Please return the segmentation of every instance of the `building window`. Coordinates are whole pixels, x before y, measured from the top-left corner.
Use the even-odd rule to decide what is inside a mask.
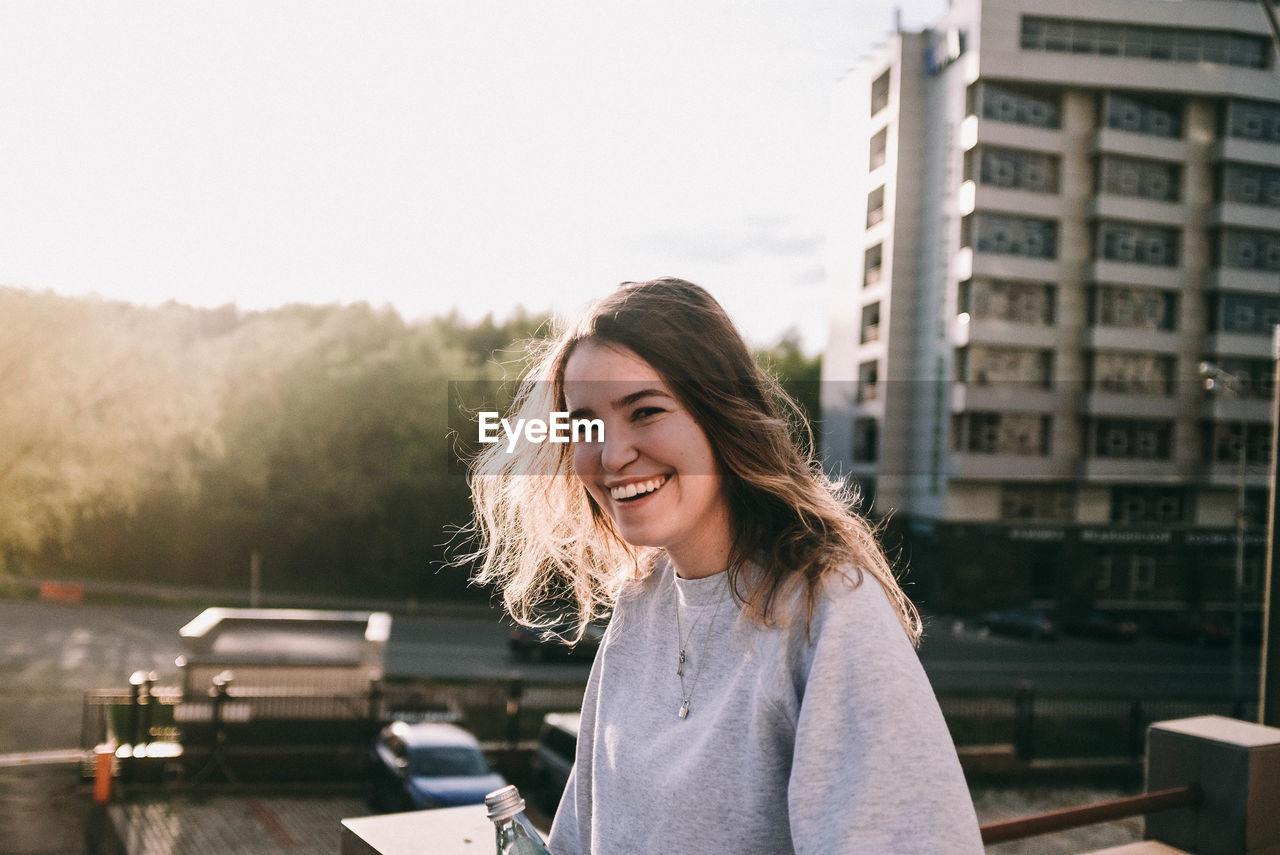
[[[1235,377],[1239,382],[1238,394],[1242,397],[1270,399],[1273,393],[1274,379],[1273,363],[1264,359],[1222,358],[1215,361],[1223,371]]]
[[[1101,192],[1108,194],[1162,201],[1177,201],[1179,194],[1180,167],[1174,164],[1152,160],[1106,155],[1101,158]]]
[[[1237,229],[1223,229],[1220,235],[1219,249],[1222,267],[1273,272],[1280,272],[1280,232],[1271,232]]]
[[[1191,510],[1186,489],[1174,487],[1140,486],[1118,486],[1111,489],[1111,521],[1118,523],[1143,524],[1159,524],[1182,523],[1191,521]]]
[[[1087,364],[1087,384],[1090,389],[1125,394],[1154,395],[1165,396],[1173,393],[1176,362],[1173,356],[1134,352],[1099,351],[1093,353]]]
[[[976,85],[977,112],[981,117],[998,121],[1043,128],[1056,129],[1060,127],[1060,95],[1041,90],[1033,90],[984,81]]]
[[[863,306],[861,314],[860,333],[860,343],[865,344],[879,340],[880,310],[880,303],[876,302]]]
[[[866,227],[869,228],[877,224],[883,220],[884,216],[885,194],[885,189],[883,185],[871,191],[868,195],[867,204]]]
[[[1168,460],[1171,454],[1172,423],[1167,421],[1115,419],[1097,419],[1090,434],[1092,441],[1092,454],[1098,458],[1125,459]]]
[[[857,399],[864,402],[878,399],[878,361],[872,360],[860,364],[858,368],[858,384]]]
[[[1111,562],[1108,556],[1100,556],[1095,565],[1098,574],[1095,581],[1095,591],[1098,597],[1104,599],[1109,599],[1112,593],[1112,571]]]
[[[1049,154],[1005,148],[983,147],[977,150],[978,166],[978,180],[981,184],[1011,189],[1019,189],[1043,193],[1057,193],[1059,186],[1059,157]]]
[[[1251,68],[1266,68],[1266,53],[1269,43],[1262,37],[1222,30],[1159,27],[1123,22],[1102,22],[1032,16],[1022,16],[1020,46],[1027,50],[1132,58],[1172,62],[1199,62]]]
[[[1238,463],[1240,459],[1241,436],[1243,428],[1246,456],[1246,462],[1250,464],[1268,464],[1270,456],[1270,425],[1263,423],[1243,424],[1234,421],[1206,423],[1205,428],[1206,447],[1205,452],[1208,459],[1218,463]]]
[[[882,273],[883,243],[877,243],[867,249],[864,255],[864,287],[879,283]]]
[[[1132,595],[1154,591],[1156,583],[1156,575],[1157,561],[1155,556],[1147,553],[1131,553],[1130,558],[1130,586]]]
[[[875,462],[878,458],[878,423],[875,418],[866,417],[855,419],[853,427],[853,461],[858,462]]]
[[[1181,104],[1160,98],[1110,92],[1104,97],[1104,123],[1106,127],[1127,132],[1170,138],[1181,137]]]
[[[1076,494],[1072,488],[1046,485],[1004,484],[1001,488],[1000,514],[1002,521],[1035,522],[1072,522],[1075,517]]]
[[[1226,134],[1234,138],[1276,143],[1280,143],[1280,104],[1234,100],[1229,102],[1227,109]]]
[[[1280,298],[1254,294],[1222,292],[1210,297],[1210,329],[1229,333],[1271,336],[1273,325],[1280,324]]]
[[[965,223],[971,231],[971,239],[976,251],[1044,259],[1056,258],[1056,246],[1057,224],[1052,220],[1020,217],[988,213],[978,213],[966,218]]]
[[[1174,331],[1177,325],[1177,295],[1173,292],[1144,288],[1106,285],[1093,287],[1089,292],[1089,316],[1091,323],[1100,326],[1157,331]]]
[[[962,282],[959,286],[959,311],[967,313],[975,320],[996,320],[1033,325],[1049,326],[1055,323],[1056,297],[1056,288],[1053,284],[1014,280],[980,279]]]
[[[1226,165],[1222,172],[1221,199],[1226,202],[1280,208],[1280,169],[1244,164],[1232,163]]]
[[[888,127],[882,129],[872,136],[870,143],[869,170],[873,170],[881,166],[886,162],[887,156],[887,139]]]
[[[1177,265],[1179,232],[1175,229],[1103,220],[1098,226],[1098,257],[1110,261],[1170,267]]]
[[[874,116],[888,106],[890,94],[890,78],[891,70],[887,70],[872,83],[871,90],[871,102],[870,115]]]
[[[1051,350],[985,345],[972,345],[965,350],[963,361],[966,373],[961,377],[961,381],[981,386],[1006,383],[1043,388],[1052,386],[1053,354]]]
[[[1025,456],[1047,456],[1050,450],[1051,418],[1047,415],[1032,413],[1015,413],[971,412],[957,415],[954,436],[958,451],[986,454]]]

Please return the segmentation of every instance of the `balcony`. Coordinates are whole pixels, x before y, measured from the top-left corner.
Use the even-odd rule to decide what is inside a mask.
[[[1109,219],[1133,221],[1177,227],[1199,225],[1194,209],[1176,202],[1162,201],[1133,197],[1103,194],[1092,198],[1088,204],[1086,214],[1091,219]]]
[[[1132,393],[1104,390],[1091,390],[1082,396],[1080,402],[1080,411],[1083,415],[1098,416],[1119,416],[1137,418],[1166,419],[1177,419],[1184,411],[1183,402],[1171,395],[1162,396],[1143,393]]]
[[[1112,261],[1104,259],[1095,259],[1086,267],[1086,278],[1093,282],[1142,285],[1170,290],[1180,290],[1185,287],[1188,279],[1185,269],[1178,266],[1162,266]]]
[[[1100,326],[1095,325],[1084,328],[1081,338],[1081,348],[1088,350],[1121,350],[1177,354],[1182,342],[1178,333],[1147,328],[1139,328]]]
[[[1238,423],[1242,421],[1257,423],[1270,423],[1270,402],[1268,398],[1236,397],[1232,395],[1209,394],[1203,402],[1203,411],[1207,418],[1219,422]]]
[[[958,193],[958,207],[960,215],[967,215],[976,210],[1014,212],[1023,215],[1055,219],[1063,218],[1067,212],[1063,197],[1057,193],[1037,192],[978,184],[971,179],[962,183]]]
[[[1280,219],[1280,209],[1261,205],[1232,202],[1221,202],[1210,207],[1207,218],[1208,227],[1229,226],[1261,230],[1274,230]]]
[[[1060,153],[1065,149],[1063,132],[1059,129],[1050,129],[981,118],[975,115],[969,115],[963,121],[960,128],[961,147],[966,150],[982,144]]]
[[[1090,147],[1093,154],[1102,153],[1128,155],[1137,157],[1181,161],[1194,160],[1198,155],[1199,147],[1185,139],[1159,137],[1107,128],[1102,128],[1095,133]]]
[[[952,412],[974,411],[1054,413],[1061,408],[1063,397],[1061,392],[1024,383],[1001,383],[989,385],[981,385],[970,383],[955,383],[952,388]]]
[[[1210,149],[1210,158],[1212,162],[1230,161],[1275,166],[1280,165],[1280,145],[1261,141],[1239,139],[1227,137],[1218,142]]]
[[[1088,457],[1081,461],[1077,474],[1084,479],[1094,479],[1119,483],[1180,483],[1194,477],[1194,464],[1171,459],[1159,460],[1132,458],[1110,458]]]
[[[973,452],[953,452],[950,456],[949,476],[958,479],[1015,481],[1038,481],[1054,479],[1068,479],[1074,475],[1075,459],[1067,457],[978,453]]]
[[[1054,326],[1020,323],[990,319],[974,319],[971,315],[967,323],[956,323],[954,327],[953,342],[957,347],[970,343],[988,343],[1050,349],[1056,347],[1059,342],[1060,330]]]
[[[1280,273],[1268,271],[1248,270],[1233,268],[1215,268],[1208,273],[1205,280],[1206,289],[1263,294],[1270,297],[1280,291]],[[1273,216],[1280,220],[1280,212],[1276,212]]]
[[[1215,331],[1206,336],[1204,342],[1204,350],[1209,355],[1218,357],[1227,356],[1254,358],[1268,358],[1271,353],[1271,336],[1264,334],[1250,334]]]
[[[1058,281],[1063,278],[1062,265],[1057,259],[1039,259],[985,252],[974,251],[972,247],[964,247],[956,255],[953,266],[959,280],[963,280],[975,276],[983,276],[997,278],[1022,279],[1036,281]]]

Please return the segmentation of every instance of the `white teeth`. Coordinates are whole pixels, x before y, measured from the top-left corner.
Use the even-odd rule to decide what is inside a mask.
[[[667,479],[663,476],[648,481],[630,484],[613,488],[610,491],[612,498],[619,500],[630,498],[646,493],[653,492],[663,485]]]

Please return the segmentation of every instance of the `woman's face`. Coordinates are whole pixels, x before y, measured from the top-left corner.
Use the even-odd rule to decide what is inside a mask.
[[[665,548],[680,575],[690,578],[709,575],[725,569],[731,540],[729,515],[719,463],[704,431],[651,366],[627,347],[586,341],[576,346],[564,368],[564,392],[571,418],[601,419],[605,428],[602,442],[576,442],[573,447],[573,469],[592,498],[612,519],[622,537],[632,545]]]

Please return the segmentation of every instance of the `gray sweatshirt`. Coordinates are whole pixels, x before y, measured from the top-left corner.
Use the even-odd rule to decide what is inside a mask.
[[[586,686],[575,766],[551,830],[550,849],[556,855],[647,855],[833,853],[982,853],[973,806],[951,740],[930,685],[883,589],[869,573],[855,589],[838,578],[825,583],[807,636],[801,607],[783,628],[760,628],[741,614],[729,594],[726,573],[699,580],[678,579],[665,561],[651,575],[623,592]],[[677,608],[686,652],[683,691],[678,674]],[[678,716],[684,697],[690,699],[687,717]]]

